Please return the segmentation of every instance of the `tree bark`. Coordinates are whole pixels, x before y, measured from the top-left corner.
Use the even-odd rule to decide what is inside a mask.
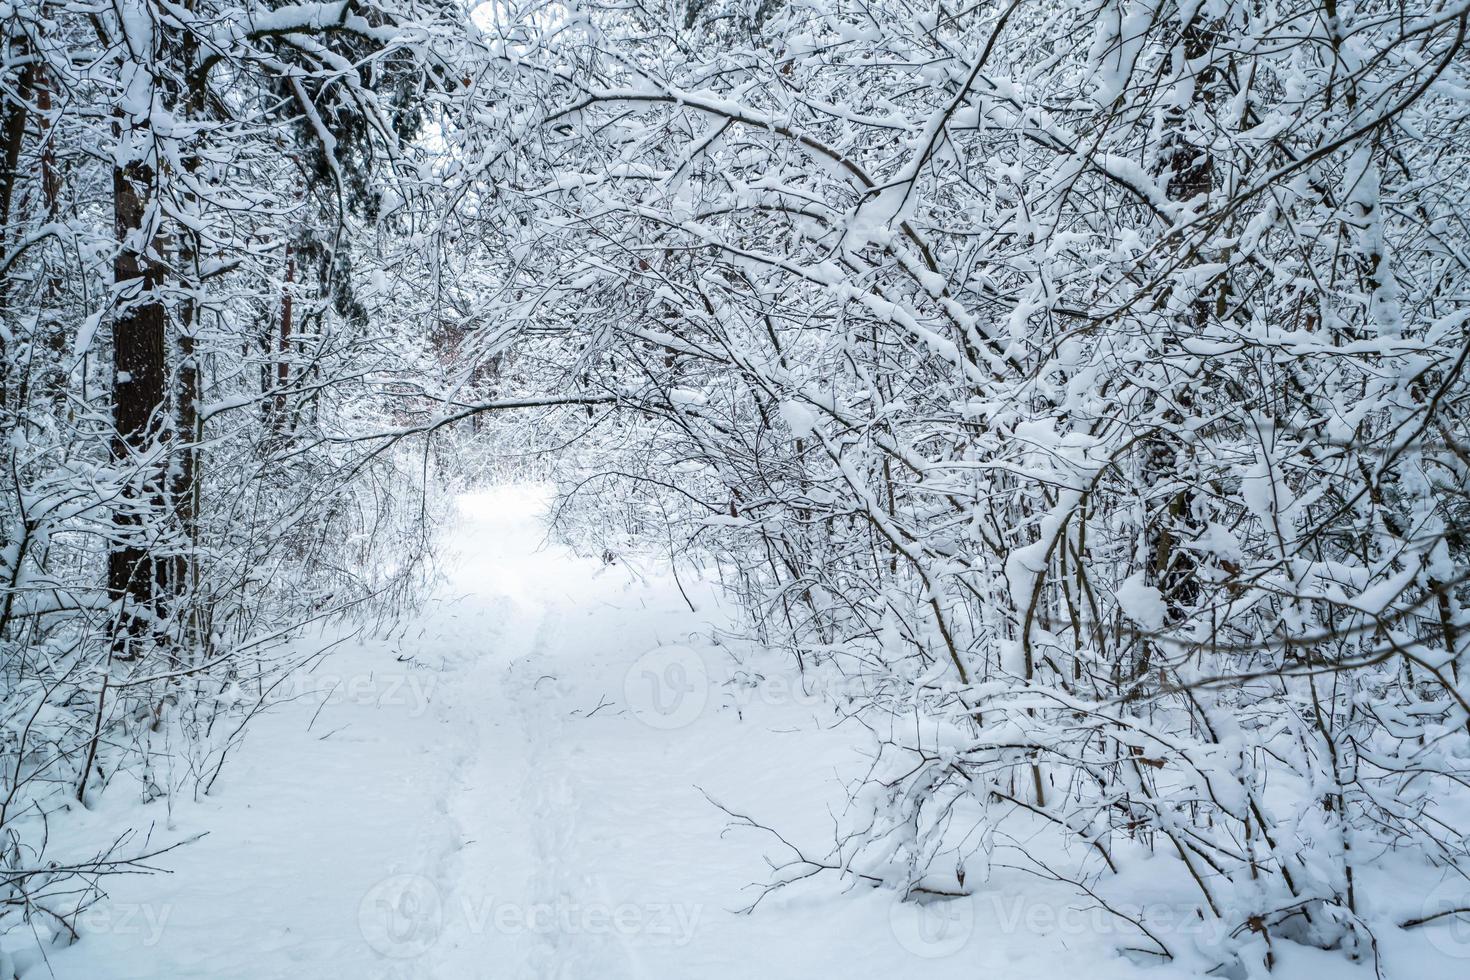
[[[177,372],[173,397],[175,434],[182,444],[178,446],[169,484],[170,504],[181,535],[182,547],[171,566],[171,589],[175,596],[192,593],[197,588],[197,569],[194,556],[198,545],[200,445],[203,439],[203,425],[199,412],[202,389],[197,347],[200,312],[196,296],[199,285],[199,245],[196,233],[186,227],[180,235],[179,268],[191,287],[180,308],[177,342]],[[185,94],[184,117],[193,122],[204,114],[206,77],[195,70],[199,58],[198,43],[190,33],[181,44],[189,87]],[[186,647],[198,655],[209,633],[197,602],[192,605],[184,637]],[[202,162],[194,148],[182,158],[186,181],[192,181]],[[184,199],[197,204],[197,198],[189,188]],[[194,11],[194,0],[187,0],[185,10]]]
[[[164,435],[166,309],[160,291],[165,271],[147,238],[155,172],[147,160],[134,160],[113,169],[114,223],[120,249],[114,262],[114,282],[120,296],[113,328],[113,422],[112,457],[121,469],[132,467],[149,454],[156,441]],[[162,520],[162,475],[156,462],[143,463],[143,473],[131,480],[113,516],[113,535],[108,558],[108,590],[114,602],[120,603],[114,643],[120,659],[134,659],[139,653],[138,644],[158,614],[158,600],[167,585],[168,571],[146,542],[151,524]]]

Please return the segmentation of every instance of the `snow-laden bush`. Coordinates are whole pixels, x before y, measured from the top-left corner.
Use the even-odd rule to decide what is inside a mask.
[[[566,444],[562,522],[590,539],[638,535],[717,563],[749,613],[752,633],[813,669],[867,675],[875,692],[862,707],[882,751],[829,864],[914,891],[971,889],[998,826],[1022,813],[1059,843],[1032,847],[1049,872],[1090,888],[1143,853],[1166,855],[1218,942],[1189,950],[1140,926],[1139,948],[1227,965],[1267,962],[1283,940],[1375,956],[1358,877],[1390,852],[1459,874],[1469,870],[1463,797],[1470,768],[1466,596],[1467,362],[1466,3],[1093,0],[942,5],[815,2],[705,4],[678,11],[596,4],[506,7],[490,27],[501,45],[487,77],[509,92],[460,143],[467,184],[485,189],[479,273],[501,310],[482,348],[503,358],[500,391],[556,388],[587,403],[536,425],[549,443]]]

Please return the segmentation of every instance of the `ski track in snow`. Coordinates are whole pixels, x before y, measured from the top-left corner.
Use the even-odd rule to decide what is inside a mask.
[[[323,684],[370,676],[369,696],[297,699],[256,722],[215,796],[176,808],[167,834],[176,839],[207,829],[211,836],[170,855],[171,875],[118,879],[82,942],[53,954],[48,968],[60,979],[174,977],[573,980],[878,977],[1075,976],[1169,980],[1188,974],[1167,966],[1143,970],[1114,952],[1119,936],[1015,927],[1017,907],[975,900],[937,938],[888,892],[823,880],[772,894],[752,916],[733,913],[754,897],[745,887],[768,878],[769,838],[747,832],[723,834],[729,821],[699,791],[767,820],[820,853],[831,841],[827,806],[841,802],[839,770],[859,764],[852,733],[811,701],[735,703],[726,652],[705,648],[710,697],[687,725],[667,730],[645,724],[628,710],[625,683],[644,652],[670,643],[696,646],[722,614],[712,586],[683,583],[703,612],[691,613],[674,582],[644,569],[584,560],[542,542],[540,490],[507,488],[465,498],[450,543],[460,554],[440,595],[399,637],[343,646],[318,670]],[[1068,890],[997,874],[994,892],[1057,908],[1077,902]],[[79,816],[94,830],[166,816],[125,801]],[[1348,975],[1336,954],[1303,954],[1303,974]],[[26,976],[51,976],[39,963]]]

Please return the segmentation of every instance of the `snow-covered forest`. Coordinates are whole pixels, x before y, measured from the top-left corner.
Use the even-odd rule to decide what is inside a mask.
[[[1470,0],[0,0],[0,977],[856,978],[1013,976],[1450,978],[1470,962]]]

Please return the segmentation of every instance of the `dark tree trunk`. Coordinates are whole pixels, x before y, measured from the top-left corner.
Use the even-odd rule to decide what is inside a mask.
[[[178,269],[192,287],[180,307],[177,347],[177,374],[174,393],[174,432],[183,445],[178,446],[169,486],[170,504],[179,528],[182,546],[171,565],[172,589],[175,596],[191,593],[197,584],[194,554],[198,544],[200,447],[204,427],[198,410],[202,392],[197,346],[200,312],[195,296],[199,285],[199,245],[196,233],[186,227],[181,234]],[[197,72],[198,44],[192,35],[186,35],[181,48],[189,86],[185,96],[184,116],[194,121],[202,117],[205,101],[205,78]],[[203,644],[209,632],[201,621],[202,610],[194,603],[185,632],[186,647],[194,651]],[[202,161],[193,149],[182,159],[186,178],[192,180]],[[190,190],[185,199],[193,204],[197,199]],[[184,8],[194,10],[193,0],[188,0]]]
[[[33,73],[32,66],[27,63],[19,72],[14,82],[16,98],[5,99],[4,123],[0,127],[0,139],[4,139],[0,151],[0,255],[9,243],[8,231],[15,189],[20,180],[19,162],[29,111],[28,101],[31,93]],[[10,359],[6,337],[0,335],[0,406],[8,406],[11,400],[13,380],[9,376]],[[0,305],[4,304],[9,288],[8,276],[0,285]]]
[[[164,435],[165,361],[166,310],[160,292],[164,269],[145,237],[154,176],[152,165],[135,160],[113,171],[115,230],[120,246],[114,265],[114,281],[120,294],[113,329],[113,461],[128,469]],[[119,622],[114,645],[120,657],[128,659],[138,656],[137,645],[154,620],[169,576],[166,564],[156,560],[146,540],[163,518],[162,471],[152,462],[139,477],[130,481],[127,493],[114,509],[112,541],[108,561],[108,589],[113,600],[120,603]]]
[[[286,248],[286,270],[279,330],[277,339],[274,414],[275,425],[278,431],[285,429],[287,409],[287,389],[290,379],[289,351],[293,332],[293,287],[296,260],[289,244]]]
[[[33,65],[27,64],[20,70],[14,84],[17,97],[5,100],[5,110],[3,126],[3,167],[0,171],[0,228],[8,226],[15,188],[19,181],[19,160],[29,113],[28,101],[32,91]]]

